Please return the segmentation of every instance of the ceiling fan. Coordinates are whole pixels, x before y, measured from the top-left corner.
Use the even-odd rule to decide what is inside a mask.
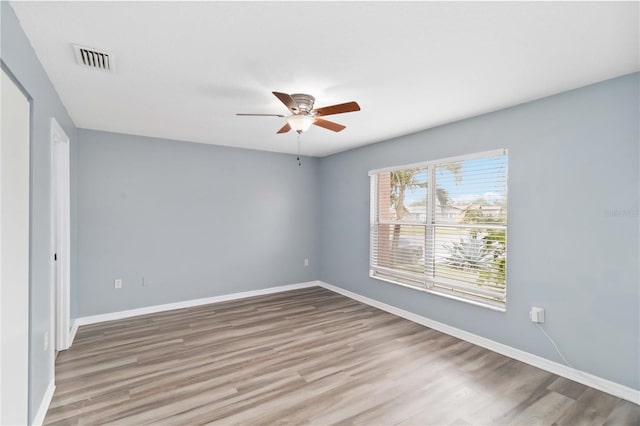
[[[320,118],[319,117],[350,112],[360,111],[360,106],[355,102],[351,102],[313,109],[315,98],[307,94],[289,94],[278,92],[272,92],[289,110],[292,114],[287,116],[280,114],[248,114],[238,113],[237,116],[272,116],[286,118],[286,124],[276,133],[279,134],[288,132],[293,129],[299,134],[309,129],[312,124],[335,132],[339,132],[346,128],[346,126]]]

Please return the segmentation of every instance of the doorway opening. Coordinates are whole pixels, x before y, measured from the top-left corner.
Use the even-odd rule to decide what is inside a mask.
[[[70,217],[70,171],[69,148],[69,138],[55,119],[51,117],[51,135],[53,158],[53,186],[54,262],[54,292],[52,296],[53,306],[54,328],[53,333],[56,351],[66,350],[70,345]]]

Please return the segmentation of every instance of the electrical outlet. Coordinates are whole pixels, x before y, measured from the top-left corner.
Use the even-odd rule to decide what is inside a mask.
[[[309,260],[310,259],[306,258],[304,260],[304,266],[307,267],[309,266]]]
[[[47,351],[49,346],[49,334],[47,331],[44,336],[44,351]]]
[[[122,288],[122,280],[120,279],[116,279],[114,282],[114,286],[117,290],[118,289]]]
[[[530,320],[535,323],[544,323],[545,321],[545,312],[544,308],[536,307],[532,307],[529,314]]]

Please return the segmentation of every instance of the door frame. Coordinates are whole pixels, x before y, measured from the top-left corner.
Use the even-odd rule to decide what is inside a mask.
[[[70,345],[70,220],[70,165],[69,148],[70,140],[58,122],[52,117],[51,122],[52,176],[53,250],[52,258],[54,266],[54,286],[52,286],[52,324],[55,328],[52,334],[55,342],[55,349],[59,351],[68,349]]]
[[[30,338],[31,334],[31,252],[32,222],[31,224],[32,206],[31,200],[32,188],[31,157],[33,134],[33,98],[11,71],[2,59],[0,59],[0,68],[5,75],[14,83],[17,88],[25,97],[29,105],[29,133],[27,151],[27,168],[28,180],[26,197],[27,197],[28,218],[27,241],[28,262],[27,273],[27,300],[26,324],[13,324],[13,332],[17,335],[26,336],[25,341],[25,346],[20,356],[26,358],[24,392],[22,392],[22,387],[9,386],[14,395],[20,395],[24,398],[20,401],[26,410],[22,415],[22,420],[28,423],[29,413],[31,410],[29,396],[31,370],[30,372],[31,344]],[[15,344],[5,350],[14,352],[20,350],[20,345]],[[0,412],[6,409],[1,401],[5,398],[0,399]],[[3,382],[1,387],[5,387],[5,377],[0,374]],[[0,352],[0,358],[4,355]],[[15,410],[15,406],[11,407]]]

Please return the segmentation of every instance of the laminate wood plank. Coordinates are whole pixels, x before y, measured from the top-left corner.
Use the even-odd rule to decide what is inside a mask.
[[[479,391],[472,386],[467,386],[456,381],[450,381],[444,378],[440,381],[436,382],[432,385],[424,388],[418,392],[408,397],[412,404],[396,403],[395,409],[401,413],[408,415],[403,419],[393,419],[393,423],[407,426],[418,425],[437,425],[457,423],[469,423],[465,420],[460,418],[461,415],[467,415],[466,408],[470,406],[482,406],[491,401],[491,397]],[[475,421],[469,424],[482,424]],[[375,417],[369,420],[375,421]],[[387,416],[386,412],[382,416]]]
[[[164,312],[80,327],[73,347],[59,355],[56,364],[57,387],[44,424],[85,425],[191,425],[210,424],[275,425],[320,424],[406,425],[547,424],[638,424],[640,407],[603,393],[320,288],[311,288]]]
[[[614,409],[604,422],[604,425],[610,426],[619,425],[627,425],[634,426],[640,425],[640,410],[638,410],[638,406],[628,401],[622,401],[616,405]]]
[[[574,400],[577,400],[588,387],[584,385],[570,380],[562,377],[557,378],[548,388],[551,391],[557,392]]]
[[[560,413],[565,412],[574,402],[574,400],[556,392],[547,392],[538,400],[520,411],[513,413],[515,415],[508,417],[508,424],[513,425],[549,425],[554,423],[557,419]]]
[[[562,425],[593,424],[603,424],[616,407],[617,405],[621,403],[620,399],[591,388],[587,388],[584,392],[557,420],[555,424]]]

